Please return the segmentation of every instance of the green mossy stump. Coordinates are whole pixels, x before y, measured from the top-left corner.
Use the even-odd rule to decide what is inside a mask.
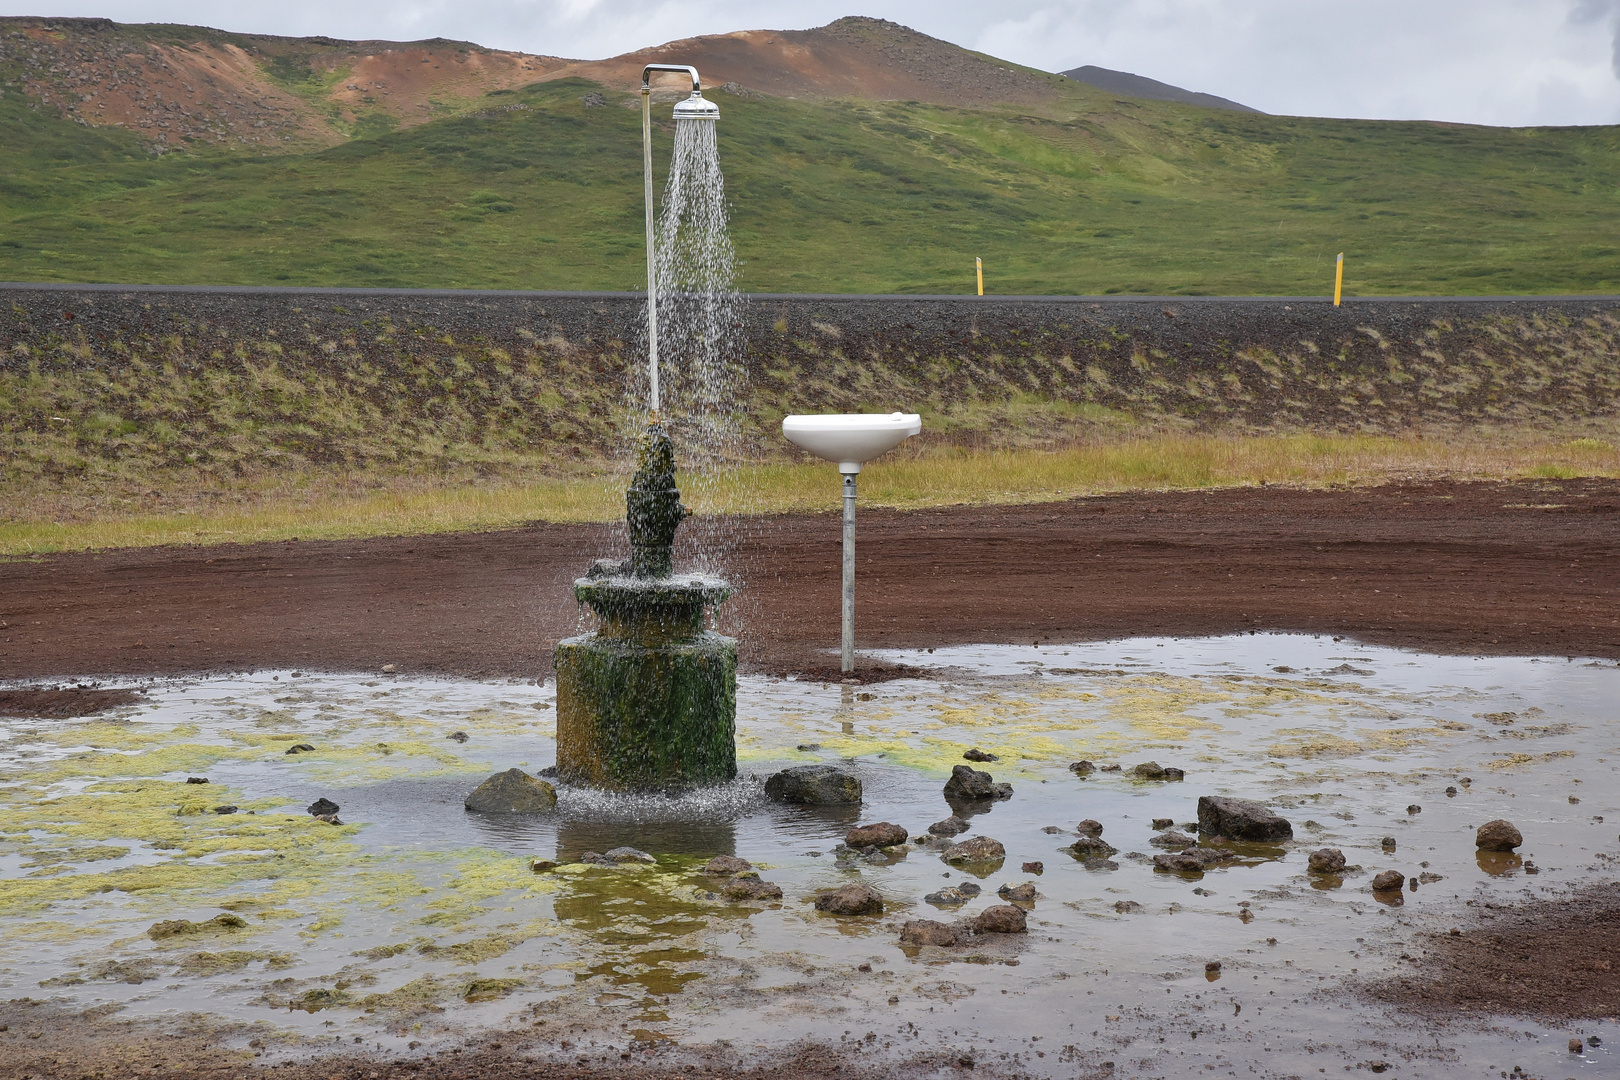
[[[675,530],[687,514],[675,486],[672,448],[661,427],[652,425],[626,502],[633,558],[622,563],[598,562],[587,576],[575,582],[575,596],[602,620],[598,632],[560,641],[553,657],[557,681],[557,770],[560,781],[619,791],[662,790],[723,782],[736,778],[735,722],[736,640],[705,629],[705,612],[731,595],[727,582],[700,575],[671,575],[671,549]]]

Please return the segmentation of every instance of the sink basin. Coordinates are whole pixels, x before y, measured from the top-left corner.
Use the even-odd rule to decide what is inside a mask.
[[[921,430],[920,415],[895,412],[888,414],[853,414],[791,415],[784,418],[782,432],[788,440],[815,455],[838,464],[841,473],[852,474],[859,473],[864,463],[881,455]]]

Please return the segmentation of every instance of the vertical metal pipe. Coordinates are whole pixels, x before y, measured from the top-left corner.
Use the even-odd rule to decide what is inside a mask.
[[[644,82],[643,89],[644,197],[646,238],[648,339],[651,419],[656,423],[660,409],[657,321],[656,308],[657,296],[655,274],[655,247],[652,157],[651,148],[650,87]]]
[[[856,473],[843,473],[843,550],[842,587],[842,672],[851,673],[854,669],[854,596],[855,548]]]

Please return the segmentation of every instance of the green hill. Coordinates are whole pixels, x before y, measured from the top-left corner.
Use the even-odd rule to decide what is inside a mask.
[[[1516,129],[1278,117],[1124,99],[1071,83],[1052,106],[956,109],[920,103],[792,99],[719,90],[721,146],[745,291],[955,293],[972,289],[974,256],[984,258],[988,291],[1001,294],[1321,294],[1330,289],[1335,253],[1347,252],[1347,295],[1620,292],[1620,127]],[[473,111],[315,151],[256,157],[210,148],[154,156],[134,131],[86,127],[10,88],[0,100],[0,280],[630,290],[642,287],[639,115],[621,91],[567,78],[488,94]],[[659,129],[658,161],[668,162],[668,120]]]

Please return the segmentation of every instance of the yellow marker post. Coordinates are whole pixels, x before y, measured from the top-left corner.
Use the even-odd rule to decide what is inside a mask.
[[[977,287],[978,295],[984,296],[984,287],[982,258],[976,257]]]
[[[1337,257],[1333,304],[1336,308],[1341,305],[1342,288],[1344,261],[1344,254],[1340,252]]]

